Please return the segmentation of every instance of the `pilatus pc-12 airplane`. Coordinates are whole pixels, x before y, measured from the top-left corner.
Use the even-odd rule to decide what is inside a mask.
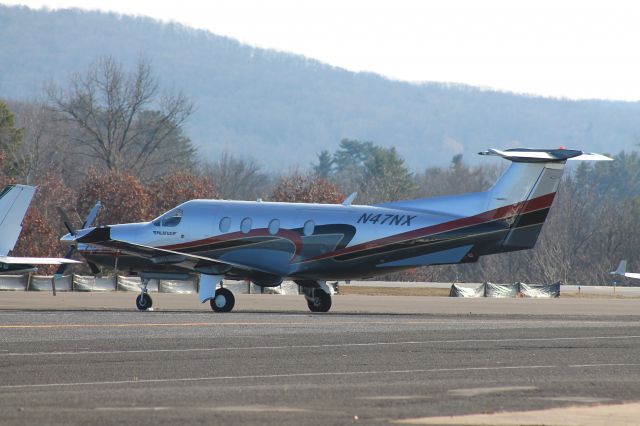
[[[479,154],[499,156],[511,161],[511,165],[489,191],[426,199],[416,199],[373,205],[352,205],[353,195],[338,205],[212,200],[190,200],[149,222],[103,226],[75,231],[63,237],[61,241],[76,248],[92,266],[103,265],[113,268],[116,261],[119,269],[138,274],[142,280],[141,293],[137,298],[137,307],[143,311],[153,305],[145,287],[149,279],[180,279],[194,273],[200,273],[199,296],[202,303],[208,301],[215,312],[230,312],[234,305],[234,295],[222,285],[223,278],[248,279],[260,287],[278,286],[284,278],[292,280],[302,287],[310,310],[314,312],[327,312],[331,306],[331,297],[326,281],[368,277],[420,266],[476,262],[481,256],[533,248],[553,201],[567,160],[611,160],[604,156],[560,148],[551,150],[519,149],[502,150],[491,149]]]

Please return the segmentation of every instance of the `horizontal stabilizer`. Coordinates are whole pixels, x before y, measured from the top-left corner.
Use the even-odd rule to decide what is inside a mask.
[[[481,155],[490,155],[499,156],[514,162],[525,162],[529,163],[550,162],[562,162],[570,160],[605,161],[611,161],[612,159],[603,155],[594,153],[588,153],[577,150],[571,150],[562,148],[558,149],[538,149],[520,148],[504,150],[492,149],[478,153]]]

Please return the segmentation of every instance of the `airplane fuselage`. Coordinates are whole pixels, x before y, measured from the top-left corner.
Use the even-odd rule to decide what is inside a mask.
[[[273,277],[311,279],[348,279],[356,277],[371,276],[418,266],[475,261],[479,255],[488,253],[500,243],[510,231],[509,218],[516,214],[518,209],[511,206],[485,211],[482,194],[465,194],[465,208],[475,214],[470,216],[432,211],[421,211],[373,206],[356,206],[208,200],[191,200],[151,222],[111,226],[111,238],[183,253],[216,259],[224,262],[249,266],[254,272],[240,271],[231,268],[224,274],[264,282]],[[122,270],[183,270],[198,271],[198,265],[191,260],[168,256],[158,256],[147,259],[129,255],[124,251],[81,245],[78,249],[88,261],[113,268],[117,257],[117,267]],[[552,200],[548,196],[541,206],[546,212]],[[477,199],[475,211],[468,202]],[[443,200],[434,199],[434,209]],[[451,199],[445,204],[451,209]]]

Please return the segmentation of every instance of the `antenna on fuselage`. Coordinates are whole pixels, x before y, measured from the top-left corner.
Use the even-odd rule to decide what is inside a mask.
[[[357,196],[359,194],[356,192],[354,192],[348,196],[342,203],[342,205],[346,206],[350,206]]]

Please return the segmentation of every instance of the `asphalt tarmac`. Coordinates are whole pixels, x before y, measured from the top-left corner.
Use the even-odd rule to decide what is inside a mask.
[[[461,299],[411,297],[335,296],[332,313],[310,315],[301,296],[238,295],[236,311],[219,315],[198,304],[195,295],[155,295],[153,312],[136,312],[132,294],[68,294],[55,296],[22,292],[4,292],[0,294],[0,424],[318,424],[386,424],[400,421],[412,423],[499,424],[499,418],[487,413],[515,413],[505,424],[527,424],[525,411],[532,411],[535,424],[568,424],[583,415],[586,420],[579,424],[600,424],[597,419],[606,419],[607,424],[635,424],[640,414],[640,374],[640,301],[631,299],[581,299],[533,300]],[[484,417],[450,417],[483,413]],[[605,409],[610,417],[592,411]]]

